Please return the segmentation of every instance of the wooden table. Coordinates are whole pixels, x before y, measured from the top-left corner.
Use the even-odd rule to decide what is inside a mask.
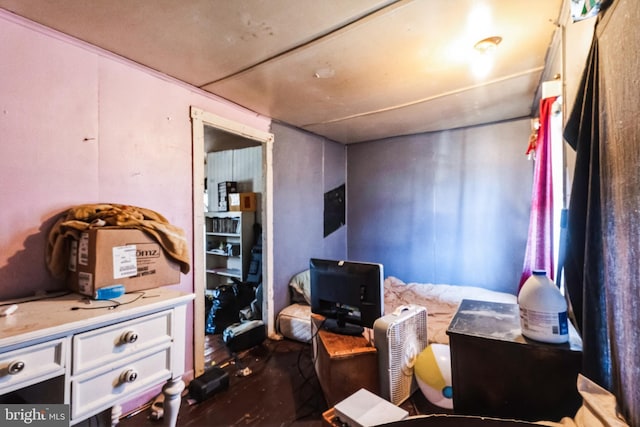
[[[337,403],[343,400],[361,388],[365,388],[375,394],[379,394],[379,383],[377,359],[377,350],[370,341],[363,336],[352,336],[335,334],[319,327],[323,320],[322,316],[312,314],[313,336],[312,340],[316,372],[328,407],[332,407]]]

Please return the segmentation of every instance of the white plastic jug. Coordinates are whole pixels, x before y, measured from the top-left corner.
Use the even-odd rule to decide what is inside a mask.
[[[565,343],[569,340],[568,328],[567,303],[557,286],[548,278],[545,270],[534,270],[531,276],[526,280],[521,289],[518,296],[521,329],[524,336],[534,340],[550,343]]]

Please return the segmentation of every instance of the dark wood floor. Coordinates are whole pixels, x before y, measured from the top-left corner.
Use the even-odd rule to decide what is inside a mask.
[[[328,409],[314,371],[310,345],[289,340],[275,341],[267,340],[261,345],[241,353],[234,359],[221,341],[218,335],[209,335],[206,356],[207,361],[223,367],[229,376],[229,388],[200,403],[190,405],[188,396],[183,397],[177,425],[183,427],[218,426],[286,426],[317,427],[322,426],[322,413]],[[149,409],[123,421],[119,424],[124,427],[159,426],[158,422],[149,419]],[[240,374],[250,372],[246,377]]]
[[[207,427],[211,426],[240,427],[262,426],[271,427],[322,427],[322,415],[328,408],[319,385],[313,364],[311,345],[286,339],[279,341],[267,340],[258,346],[235,355],[231,354],[219,335],[206,335],[205,356],[206,366],[221,366],[229,376],[229,387],[202,402],[193,404],[185,389],[177,423],[178,427]],[[452,414],[452,411],[434,407],[419,390],[401,405],[410,415],[440,413]],[[149,419],[150,410],[146,409],[136,415],[121,420],[120,427],[158,427],[160,422]]]

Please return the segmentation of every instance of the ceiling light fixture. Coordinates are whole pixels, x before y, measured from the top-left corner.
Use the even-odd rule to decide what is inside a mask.
[[[314,73],[314,77],[320,79],[326,79],[334,77],[335,73],[334,69],[330,67],[323,67],[325,68],[320,68],[315,71]]]
[[[473,46],[476,54],[472,56],[472,61],[471,65],[473,74],[478,78],[484,78],[488,76],[491,71],[495,59],[494,54],[498,44],[502,41],[502,37],[494,36],[480,40]]]
[[[491,36],[493,37],[488,37],[479,41],[474,45],[474,49],[482,53],[487,53],[495,50],[502,40],[502,37],[498,36]]]

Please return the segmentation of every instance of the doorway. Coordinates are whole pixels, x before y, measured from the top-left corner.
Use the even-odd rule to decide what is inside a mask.
[[[267,327],[268,334],[272,335],[274,330],[273,297],[273,225],[272,213],[273,175],[272,164],[273,134],[220,117],[197,108],[191,107],[193,151],[193,231],[193,269],[195,301],[194,308],[194,373],[196,377],[205,371],[205,292],[206,288],[205,247],[204,231],[205,227],[205,212],[213,197],[206,197],[205,183],[206,171],[205,165],[208,152],[243,149],[249,147],[262,147],[261,154],[260,189],[251,189],[260,193],[260,202],[256,214],[256,222],[260,222],[262,229],[262,275],[263,297],[262,317]],[[207,191],[217,191],[214,187]],[[210,205],[208,210],[215,210]]]

